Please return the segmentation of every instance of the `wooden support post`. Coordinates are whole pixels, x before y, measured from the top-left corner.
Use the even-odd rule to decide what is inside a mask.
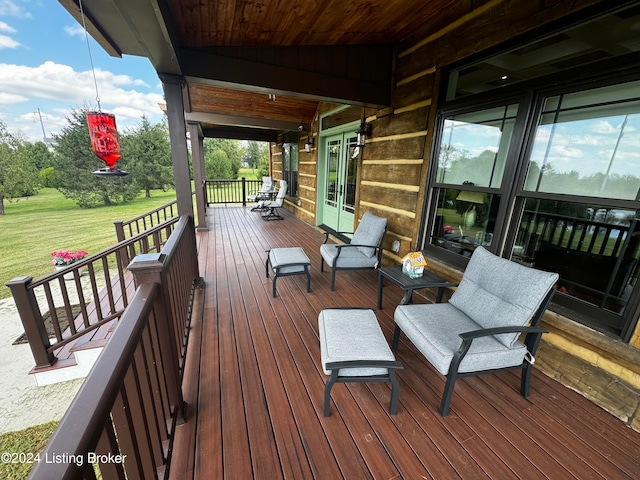
[[[27,288],[33,277],[29,276],[17,277],[6,284],[10,289],[23,325],[36,364],[34,369],[49,368],[56,360],[52,352],[47,351],[51,345],[35,295],[32,289]]]
[[[189,160],[186,139],[186,130],[184,116],[183,88],[186,84],[183,77],[170,74],[159,74],[163,87],[167,104],[167,110],[171,148],[178,212],[180,216],[185,215],[194,216],[193,206]]]

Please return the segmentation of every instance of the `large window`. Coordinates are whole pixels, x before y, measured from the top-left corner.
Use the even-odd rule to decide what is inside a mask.
[[[457,100],[441,107],[429,188],[424,248],[445,262],[464,267],[467,259],[480,244],[497,254],[529,266],[560,273],[553,308],[578,321],[601,331],[628,340],[638,319],[640,300],[640,200],[640,80],[640,67],[636,61],[636,71],[630,62],[621,61],[618,74],[612,67],[616,63],[590,64],[589,69],[567,71],[561,82],[556,74],[502,90],[493,103],[486,87],[479,89],[484,94],[473,96],[470,82],[465,78],[465,101]],[[471,70],[462,68],[450,75],[448,92],[461,92],[461,75]]]
[[[298,193],[298,151],[297,134],[295,143],[285,143],[283,146],[283,179],[288,182],[287,191],[287,196],[292,197],[297,197]]]

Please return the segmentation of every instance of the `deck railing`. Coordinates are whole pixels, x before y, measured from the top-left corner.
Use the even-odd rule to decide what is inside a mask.
[[[49,368],[56,360],[59,352],[71,342],[88,333],[100,328],[109,328],[111,322],[120,317],[128,304],[132,283],[131,275],[126,267],[135,256],[142,253],[159,252],[167,242],[179,219],[175,217],[144,232],[140,233],[96,254],[91,255],[61,271],[34,280],[29,276],[13,278],[7,285],[11,291],[36,363],[34,371]],[[50,332],[45,324],[44,315],[49,315]]]
[[[241,204],[246,207],[247,201],[247,197],[253,192],[257,192],[262,184],[262,180],[247,180],[244,176],[240,179],[234,180],[215,179],[217,180],[204,180],[204,188],[205,200],[207,205],[218,204]]]
[[[184,419],[184,405],[181,391],[182,369],[187,345],[186,341],[191,317],[191,302],[199,286],[194,224],[190,217],[182,217],[161,253],[138,255],[129,267],[135,278],[137,289],[112,336],[79,391],[30,474],[31,479],[135,479],[168,478],[175,429]]]
[[[160,224],[177,217],[177,200],[168,203],[146,213],[126,221],[119,220],[114,222],[114,226],[116,231],[116,236],[118,243],[126,239],[144,232]]]

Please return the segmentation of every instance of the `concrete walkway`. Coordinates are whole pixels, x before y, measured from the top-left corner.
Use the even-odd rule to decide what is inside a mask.
[[[79,379],[52,385],[37,387],[33,378],[28,372],[34,367],[34,361],[28,344],[11,345],[24,331],[20,318],[17,312],[13,298],[0,300],[0,330],[2,334],[0,341],[0,434],[12,431],[17,431],[28,427],[61,419],[84,380]]]

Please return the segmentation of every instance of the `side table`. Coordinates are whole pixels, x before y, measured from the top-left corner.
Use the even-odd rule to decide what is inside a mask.
[[[384,278],[399,286],[405,293],[399,305],[405,305],[411,303],[412,295],[414,290],[426,288],[438,288],[438,292],[436,298],[438,304],[442,299],[444,288],[457,286],[459,284],[449,282],[432,272],[425,270],[422,277],[418,278],[411,278],[402,273],[402,265],[395,265],[395,266],[380,268],[378,270],[378,291],[377,308],[382,310],[382,292],[384,284]]]

